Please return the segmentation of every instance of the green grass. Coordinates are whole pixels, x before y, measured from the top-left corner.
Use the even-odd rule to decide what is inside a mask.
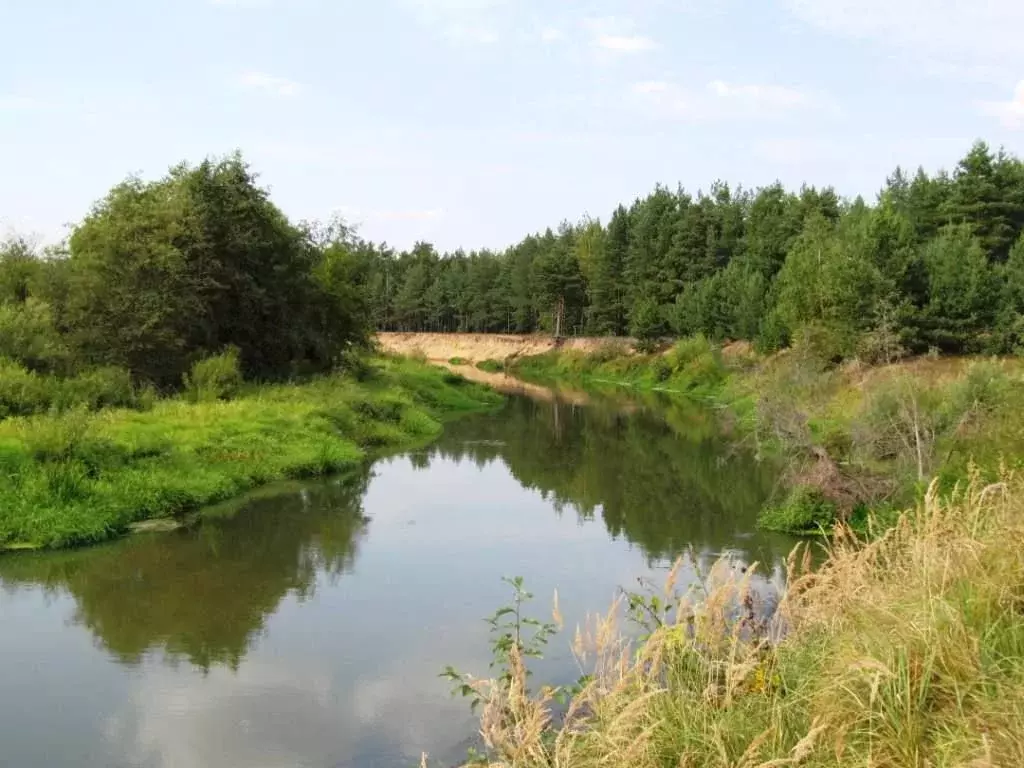
[[[498,396],[454,374],[413,361],[388,359],[377,361],[365,382],[335,375],[300,384],[252,387],[235,400],[192,403],[180,398],[157,401],[148,411],[117,409],[12,418],[0,423],[0,548],[56,548],[96,542],[123,533],[132,523],[150,518],[178,515],[224,500],[271,481],[326,475],[365,460],[369,452],[429,441],[441,432],[443,419],[496,405]]]
[[[505,364],[499,360],[487,359],[477,363],[476,367],[483,371],[491,373],[501,373],[505,372],[506,368]]]
[[[594,352],[586,353],[570,350],[557,350],[539,355],[520,358],[512,366],[513,373],[524,378],[540,382],[570,381],[589,386],[628,386],[640,389],[685,393],[694,396],[711,396],[721,388],[729,374],[718,349],[701,336],[682,340],[664,354],[631,354],[625,346],[612,341]]]

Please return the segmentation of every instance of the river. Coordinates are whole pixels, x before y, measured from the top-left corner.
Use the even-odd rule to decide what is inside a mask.
[[[640,577],[658,580],[680,554],[707,565],[725,552],[744,562],[760,561],[766,580],[776,580],[793,540],[755,531],[756,512],[772,490],[778,473],[720,436],[717,420],[705,409],[676,402],[543,397],[514,395],[500,412],[454,422],[430,448],[378,460],[366,469],[327,481],[273,487],[205,514],[201,524],[183,531],[140,534],[103,546],[67,552],[0,556],[0,765],[13,768],[116,767],[171,768],[293,766],[368,768],[416,765],[423,750],[439,765],[452,765],[464,756],[477,726],[464,700],[452,699],[438,673],[447,664],[482,675],[488,672],[487,625],[482,621],[509,596],[501,577],[521,575],[537,597],[533,612],[547,619],[556,587],[567,626],[536,670],[537,679],[566,683],[578,674],[569,647],[571,628],[589,612],[604,610],[622,587],[633,588]]]

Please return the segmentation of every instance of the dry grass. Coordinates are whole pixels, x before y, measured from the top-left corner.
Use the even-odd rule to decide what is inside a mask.
[[[674,605],[668,622],[633,648],[618,628],[619,605],[577,632],[575,650],[582,666],[594,676],[561,715],[550,691],[527,694],[522,660],[514,658],[511,684],[491,684],[480,730],[494,768],[636,768],[818,766],[1016,767],[1024,764],[1024,482],[1007,474],[999,485],[982,485],[976,473],[972,482],[949,498],[940,498],[935,489],[895,527],[866,545],[840,529],[822,566],[811,572],[805,550],[790,557],[789,590],[771,622],[759,621],[750,575],[720,561],[695,590],[675,597],[671,578],[663,598]]]

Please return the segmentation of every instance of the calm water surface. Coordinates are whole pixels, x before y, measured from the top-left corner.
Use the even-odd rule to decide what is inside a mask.
[[[489,661],[484,617],[506,600],[502,576],[522,575],[538,597],[537,612],[546,617],[555,587],[569,626],[589,612],[605,609],[621,587],[634,587],[639,576],[659,578],[676,557],[691,550],[707,562],[724,552],[777,569],[792,541],[755,532],[755,513],[774,485],[775,472],[718,438],[712,417],[696,407],[632,402],[578,404],[517,396],[499,413],[456,422],[427,450],[385,459],[360,472],[327,482],[277,487],[213,512],[194,530],[136,536],[107,546],[64,553],[0,556],[0,765],[21,768],[141,766],[148,768],[335,766],[368,768],[415,765],[424,750],[443,766],[464,756],[476,727],[463,700],[452,700],[437,673],[446,663],[484,675]],[[567,634],[555,639],[537,677],[559,683],[576,676]]]

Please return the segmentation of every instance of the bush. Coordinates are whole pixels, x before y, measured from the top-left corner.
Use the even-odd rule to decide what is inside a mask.
[[[349,349],[342,353],[338,358],[337,367],[340,371],[352,377],[357,381],[362,382],[369,380],[373,375],[374,370],[365,354],[354,349]]]
[[[48,409],[53,399],[53,387],[48,385],[47,380],[16,362],[5,358],[0,358],[0,418],[33,414]]]
[[[984,361],[971,364],[964,378],[954,386],[950,403],[955,412],[963,413],[974,412],[992,412],[1005,404],[1009,395],[1012,383],[1002,366],[993,361]]]
[[[823,364],[835,364],[852,355],[856,348],[856,339],[849,329],[833,326],[822,323],[812,323],[799,328],[794,336],[793,343],[793,348],[796,353],[801,356],[815,359]]]
[[[479,370],[492,373],[503,373],[505,370],[505,366],[502,362],[491,359],[478,362],[476,366]]]
[[[187,398],[194,402],[209,402],[224,399],[230,399],[238,390],[242,383],[242,378],[238,348],[230,347],[220,354],[205,358],[193,364],[190,373],[185,375],[183,382]]]
[[[627,345],[623,342],[619,340],[608,340],[603,342],[595,349],[589,353],[588,358],[596,364],[602,364],[628,355],[629,351]]]
[[[689,380],[690,386],[713,385],[722,381],[726,375],[726,370],[722,362],[720,352],[705,336],[700,334],[678,341],[668,355],[668,362],[675,373],[684,375]]]
[[[56,372],[66,368],[69,356],[67,346],[54,324],[52,311],[46,303],[30,298],[25,303],[0,303],[0,357],[7,357],[18,361],[32,370],[47,372]]]
[[[135,405],[135,392],[129,371],[116,367],[103,367],[84,372],[75,377],[63,380],[58,384],[53,406],[60,410],[82,406],[94,410],[106,407],[131,407]]]
[[[764,530],[798,534],[815,534],[830,530],[837,518],[837,509],[834,503],[826,499],[820,490],[807,486],[798,486],[792,490],[780,505],[768,507],[761,512],[757,525]]]

